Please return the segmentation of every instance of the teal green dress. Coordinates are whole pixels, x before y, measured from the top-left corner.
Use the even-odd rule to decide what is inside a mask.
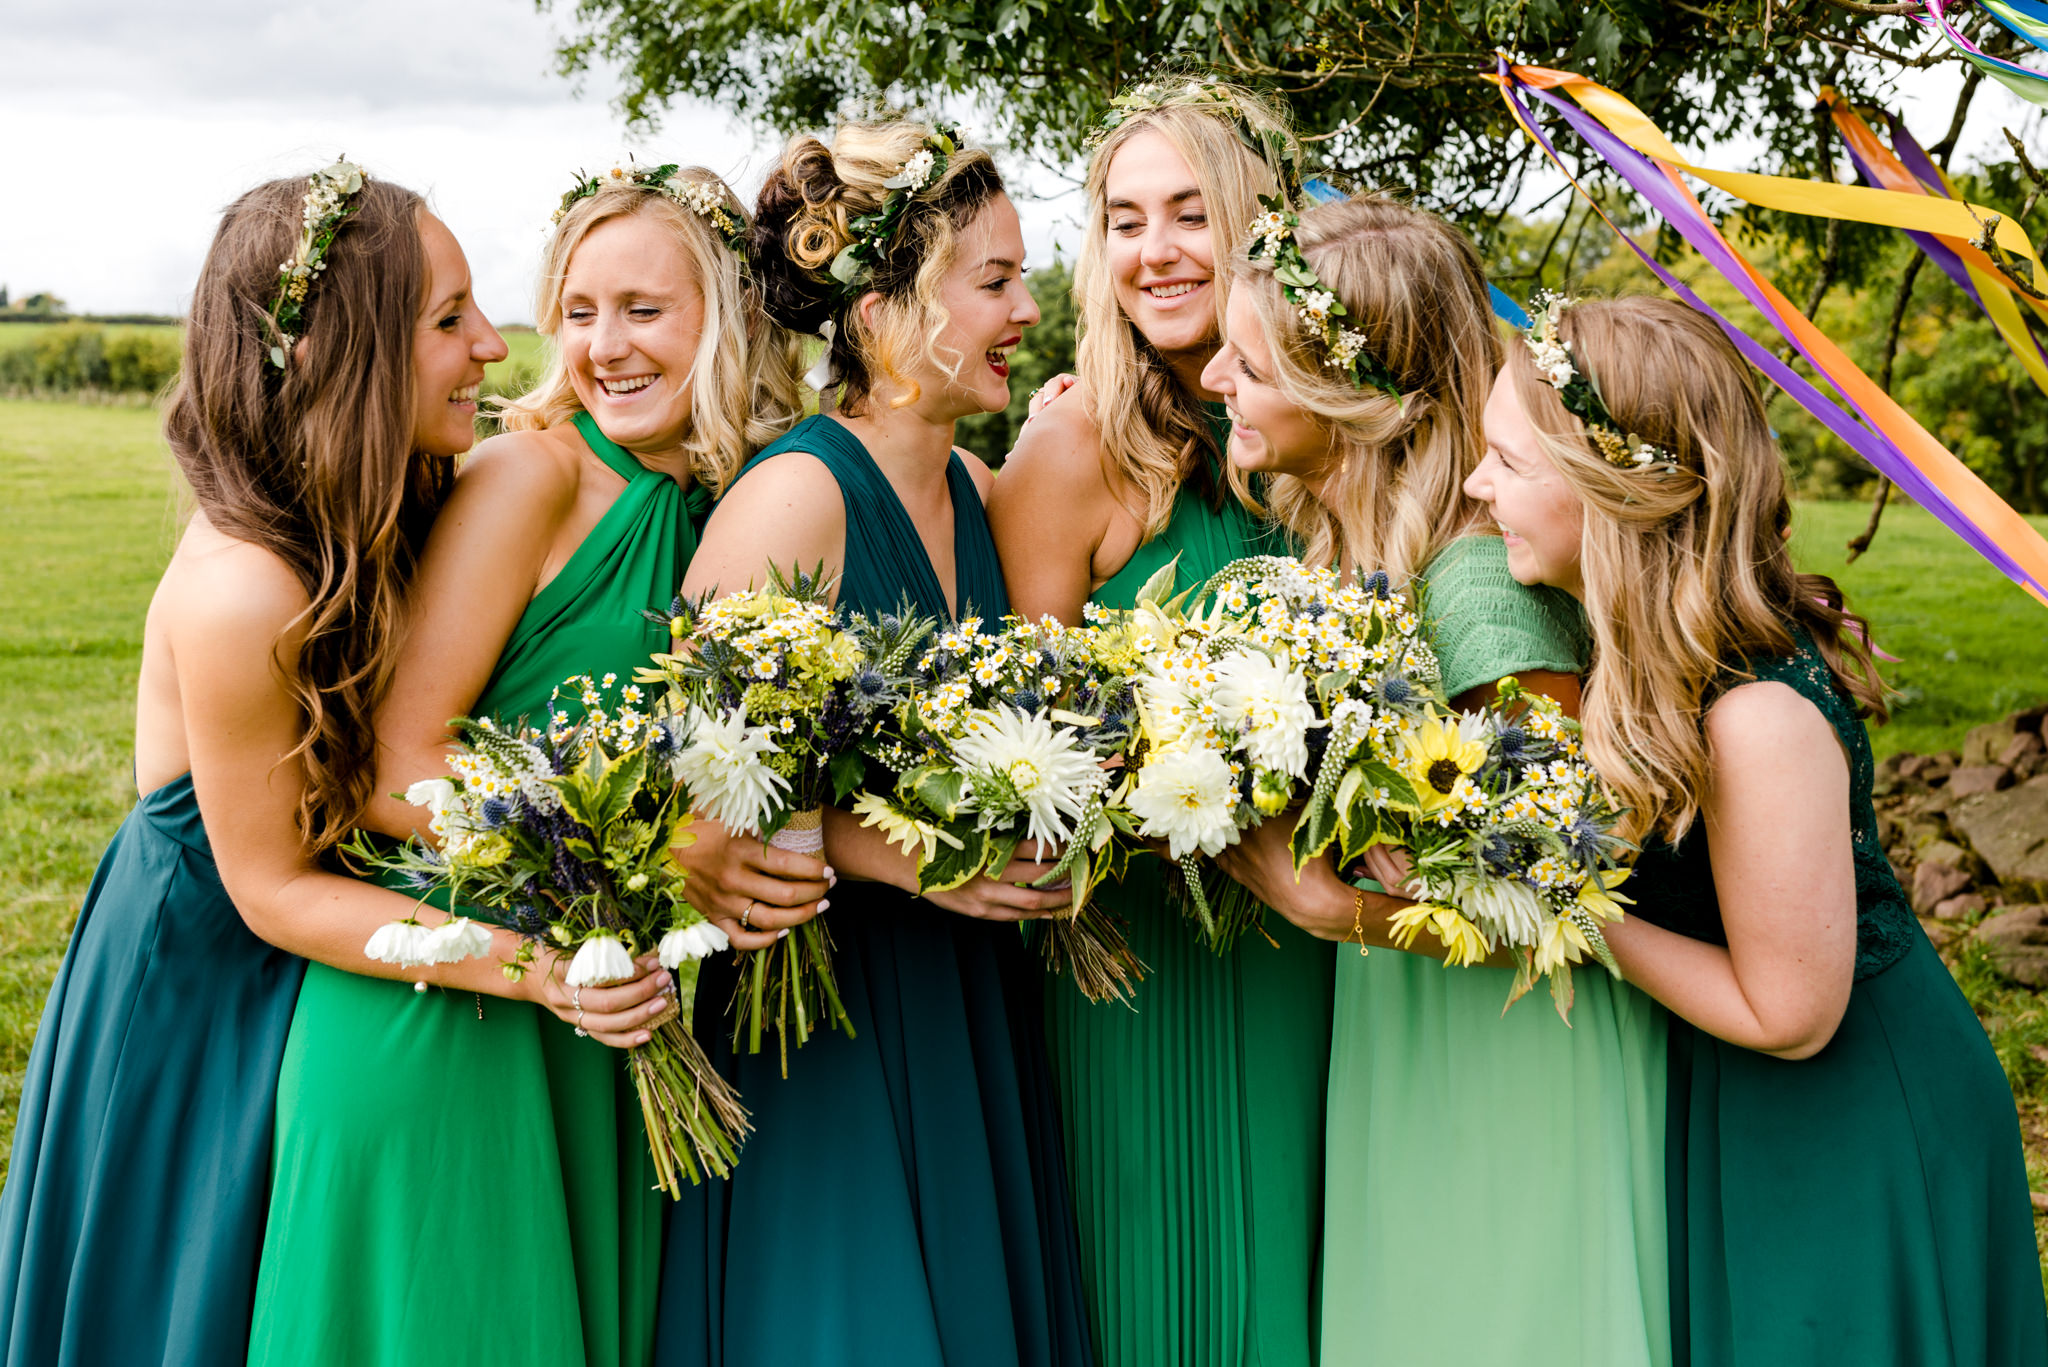
[[[263,1236],[275,1083],[304,963],[250,933],[222,885],[188,774],[143,795],[115,835],[95,873],[38,1028],[22,1086],[6,1187],[0,1194],[0,1362],[10,1367],[100,1367],[104,1364],[237,1363],[246,1351],[252,1289]]]
[[[2048,1362],[2048,1324],[2021,1141],[2011,1089],[1978,1020],[1912,915],[1876,835],[1869,738],[1806,633],[1795,628],[1795,654],[1749,661],[1746,673],[1792,687],[1827,718],[1850,761],[1850,817],[1857,903],[1855,981],[1842,1021],[1826,1047],[1807,1060],[1783,1060],[1729,1044],[1676,1019],[1672,1021],[1668,1174],[1675,1360],[1691,1367],[1986,1367]],[[1657,842],[1645,848],[1630,889],[1644,918],[1696,939],[1725,945],[1705,828],[1698,822],[1676,848]]]
[[[1663,1176],[1665,1015],[1647,996],[1597,970],[1575,973],[1576,1002],[1567,1028],[1540,989],[1502,1016],[1512,973],[1493,967],[1450,968],[1427,957],[1380,949],[1363,958],[1353,948],[1339,953],[1329,1095],[1322,1361],[1330,1366],[1459,1367],[1483,1363],[1598,1364],[1602,1367],[1658,1367],[1670,1361]],[[1514,582],[1498,537],[1456,541],[1427,568],[1424,608],[1451,696],[1521,671],[1583,672],[1590,647],[1581,615],[1568,596]]]
[[[412,987],[313,964],[300,995],[279,1083],[275,1162],[249,1361],[262,1367],[396,1367],[429,1362],[587,1367],[645,1367],[651,1348],[663,1211],[625,1058],[531,1003]],[[590,446],[628,485],[518,621],[473,712],[505,719],[544,717],[552,688],[572,674],[625,677],[668,639],[642,612],[667,608],[693,552],[708,499],[641,465],[580,413],[575,423]]]
[[[1227,954],[1210,949],[1167,883],[1181,874],[1155,857],[1139,856],[1119,884],[1100,889],[1097,902],[1124,923],[1130,947],[1149,968],[1130,1005],[1090,1003],[1064,976],[1046,983],[1048,1041],[1062,1104],[1067,1154],[1097,1356],[1106,1367],[1183,1363],[1215,1367],[1307,1367],[1314,1359],[1322,1210],[1324,1099],[1330,1036],[1335,948],[1270,913]],[[1178,556],[1177,587],[1195,587],[1234,558],[1289,550],[1227,495],[1220,505],[1189,486],[1176,499],[1169,524],[1094,595],[1096,604],[1127,609],[1148,577]]]
[[[686,1192],[670,1217],[656,1358],[663,1367],[1085,1367],[1089,1360],[1052,1093],[1043,1051],[1038,966],[1015,925],[969,919],[882,885],[840,881],[827,914],[839,987],[855,1036],[826,1031],[790,1054],[786,1080],[772,1051],[734,1057],[728,1021],[700,1012],[698,1033],[751,1109],[755,1130],[732,1176]],[[762,451],[747,469],[786,451],[808,452],[826,466],[844,498],[847,542],[837,604],[853,612],[894,613],[907,597],[915,611],[944,621],[953,615],[913,522],[864,446],[835,418],[814,416]],[[956,454],[950,465],[958,612],[994,620],[1008,609],[1003,582],[973,479]],[[731,955],[708,960],[697,1000],[728,1001],[735,978]]]

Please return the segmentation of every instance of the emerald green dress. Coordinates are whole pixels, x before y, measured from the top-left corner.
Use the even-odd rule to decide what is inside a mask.
[[[279,1080],[270,1216],[258,1281],[250,1362],[265,1367],[362,1367],[423,1363],[641,1367],[650,1359],[663,1211],[625,1058],[532,1003],[429,990],[313,964],[305,977]],[[641,465],[580,413],[574,421],[591,449],[628,485],[519,620],[472,712],[507,719],[544,717],[553,687],[571,675],[629,674],[668,638],[641,613],[666,608],[682,580],[708,499]]]
[[[1225,955],[1211,950],[1167,884],[1181,874],[1154,856],[1139,856],[1121,882],[1098,891],[1098,904],[1124,922],[1130,947],[1150,969],[1129,1006],[1091,1003],[1065,977],[1047,980],[1047,1036],[1062,1103],[1067,1156],[1097,1357],[1105,1367],[1199,1364],[1203,1367],[1309,1367],[1314,1352],[1322,1215],[1324,1096],[1330,1036],[1334,949],[1271,913]],[[1166,530],[1146,544],[1092,598],[1106,607],[1129,608],[1146,579],[1178,555],[1177,587],[1193,588],[1234,558],[1288,550],[1227,494],[1220,507],[1193,487],[1181,489]]]
[[[841,997],[856,1034],[825,1031],[790,1054],[786,1079],[772,1050],[734,1057],[730,1021],[700,1011],[697,1031],[751,1108],[755,1130],[732,1176],[686,1192],[670,1217],[656,1359],[663,1367],[1087,1367],[1089,1354],[1039,1006],[1041,970],[1013,923],[973,920],[881,884],[840,880],[826,914]],[[944,621],[953,615],[915,524],[865,447],[835,418],[815,415],[760,452],[755,464],[790,450],[812,454],[839,484],[847,534],[837,605],[870,615],[896,612],[907,598],[915,612]],[[954,518],[955,598],[960,614],[998,620],[1008,606],[976,484],[957,454],[947,470]],[[728,1001],[736,978],[732,955],[707,961],[697,1000]]]
[[[1493,967],[1452,968],[1420,955],[1379,950],[1339,953],[1329,1096],[1322,1360],[1326,1367],[1465,1367],[1486,1362],[1636,1367],[1670,1361],[1663,1178],[1665,1015],[1647,996],[1595,969],[1574,974],[1577,995],[1568,1029],[1541,989],[1503,1015],[1512,973]],[[1581,613],[1567,595],[1514,582],[1498,537],[1469,537],[1455,542],[1425,570],[1424,608],[1451,697],[1520,671],[1583,672],[1590,648]]]
[[[1978,1020],[1912,915],[1878,840],[1871,798],[1873,763],[1867,734],[1805,632],[1795,629],[1795,654],[1748,661],[1747,673],[1790,686],[1822,712],[1850,761],[1850,821],[1858,907],[1854,983],[1842,1021],[1823,1050],[1806,1060],[1782,1060],[1729,1044],[1675,1019],[1671,1025],[1669,1180],[1675,1360],[1695,1367],[1990,1367],[2048,1362],[2048,1323],[2020,1136],[2010,1087]],[[1704,823],[1697,823],[1677,847],[1649,844],[1630,887],[1643,918],[1693,938],[1725,945]]]

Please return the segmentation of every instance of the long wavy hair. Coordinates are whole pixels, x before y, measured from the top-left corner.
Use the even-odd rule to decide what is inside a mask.
[[[839,412],[856,417],[878,393],[898,409],[919,400],[920,387],[912,374],[922,363],[956,379],[970,360],[942,343],[951,318],[942,298],[943,282],[957,260],[958,235],[1005,187],[987,151],[962,147],[948,158],[946,173],[911,195],[886,258],[876,263],[866,288],[882,295],[872,323],[844,302],[829,266],[852,239],[850,220],[880,210],[891,190],[884,186],[922,147],[932,128],[921,121],[850,122],[837,129],[829,146],[809,135],[794,137],[758,195],[749,252],[769,316],[796,333],[817,333],[828,320],[836,324],[829,354],[840,375]]]
[[[1176,378],[1163,355],[1146,339],[1119,304],[1108,254],[1107,177],[1116,154],[1140,132],[1158,132],[1182,155],[1203,196],[1216,264],[1213,329],[1219,341],[1229,285],[1222,265],[1258,212],[1257,196],[1278,191],[1275,169],[1243,142],[1227,109],[1212,96],[1188,93],[1132,115],[1111,131],[1093,150],[1086,173],[1087,231],[1075,270],[1075,294],[1079,307],[1076,365],[1089,417],[1099,431],[1105,455],[1143,504],[1131,509],[1148,541],[1165,529],[1183,484],[1220,503],[1227,491],[1210,474],[1223,455],[1201,401]],[[1251,90],[1211,80],[1206,88],[1223,92],[1254,128],[1292,136],[1284,113]]]
[[[292,568],[310,601],[291,626],[304,640],[282,674],[302,717],[298,740],[281,762],[297,762],[306,776],[295,814],[304,847],[314,858],[328,854],[349,833],[372,794],[375,764],[372,714],[389,682],[417,553],[454,477],[454,461],[414,451],[414,338],[429,274],[418,226],[424,203],[416,193],[377,179],[362,187],[357,210],[341,223],[305,306],[303,335],[283,373],[267,362],[272,340],[266,313],[299,230],[307,177],[260,184],[229,206],[208,252],[192,299],[180,376],[166,403],[165,437],[208,521],[225,535],[265,548]]]
[[[1791,653],[1795,624],[1809,631],[1841,692],[1862,715],[1886,716],[1881,683],[1870,655],[1863,619],[1848,612],[1833,580],[1795,570],[1785,537],[1791,509],[1784,467],[1749,369],[1718,327],[1690,307],[1652,296],[1583,301],[1564,311],[1559,330],[1581,372],[1591,376],[1618,426],[1675,457],[1674,470],[1623,468],[1609,464],[1537,369],[1526,345],[1509,346],[1508,373],[1547,457],[1586,505],[1579,559],[1595,646],[1582,709],[1587,757],[1630,810],[1631,835],[1658,834],[1675,843],[1692,826],[1712,777],[1701,717],[1735,660]]]
[[[549,362],[542,378],[529,394],[495,405],[507,430],[540,430],[567,421],[581,410],[558,340],[564,318],[562,300],[569,263],[579,245],[602,223],[630,216],[647,217],[667,229],[684,255],[703,302],[702,334],[686,382],[691,392],[691,420],[682,442],[692,479],[720,495],[753,453],[777,438],[801,417],[799,341],[768,318],[742,261],[704,218],[650,185],[610,185],[575,203],[555,227],[546,249],[535,301],[536,330],[549,340]],[[733,219],[745,222],[745,210],[718,176],[700,167],[685,167],[676,177],[715,187]]]
[[[1365,333],[1368,349],[1400,378],[1401,397],[1353,385],[1348,373],[1331,368],[1321,338],[1304,325],[1275,278],[1270,257],[1248,262],[1242,247],[1231,258],[1232,284],[1252,301],[1279,389],[1329,435],[1335,472],[1317,493],[1295,476],[1277,475],[1267,481],[1261,500],[1273,519],[1289,529],[1309,563],[1385,570],[1398,584],[1422,569],[1479,514],[1461,486],[1484,455],[1483,410],[1499,365],[1500,346],[1480,262],[1470,239],[1444,220],[1383,194],[1367,194],[1304,211],[1295,237],[1305,260],[1346,309],[1345,325]]]

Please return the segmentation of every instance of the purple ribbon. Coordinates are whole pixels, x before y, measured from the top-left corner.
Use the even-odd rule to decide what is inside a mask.
[[[2009,579],[2045,591],[2003,548],[1976,526],[1909,458],[1846,392],[1841,397],[1856,413],[1856,418],[1700,298],[1618,227],[1617,234],[1680,299],[1713,321],[1746,359],[1921,507],[1926,508]],[[1829,373],[1796,338],[1775,323],[1776,308],[1716,231],[1699,217],[1691,200],[1666,178],[1658,164],[1626,143],[1567,98],[1520,82],[1503,57],[1497,63],[1505,94],[1528,132],[1561,167],[1565,164],[1520,95],[1530,94],[1557,113],[1768,319],[1784,338],[1824,376]]]

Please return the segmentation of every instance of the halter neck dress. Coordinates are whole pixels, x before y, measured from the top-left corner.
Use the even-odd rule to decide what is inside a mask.
[[[43,1013],[22,1085],[6,1187],[0,1195],[0,1362],[12,1367],[98,1367],[102,1364],[238,1363],[246,1351],[251,1300],[264,1227],[272,1116],[279,1063],[305,963],[251,933],[222,887],[189,773],[140,797],[101,859]]]
[[[249,1362],[264,1367],[376,1367],[423,1363],[544,1363],[551,1367],[641,1367],[649,1360],[663,1211],[625,1058],[532,1003],[413,987],[312,964],[298,1003],[279,1087],[276,1160]],[[587,413],[574,420],[586,443],[627,485],[559,572],[527,605],[472,714],[540,720],[555,686],[570,675],[630,674],[668,639],[642,612],[666,609],[682,580],[709,502],[701,489],[685,490],[605,438]]]
[[[750,1108],[755,1128],[731,1177],[687,1192],[671,1213],[656,1359],[664,1367],[1069,1367],[1089,1362],[1054,1104],[1042,1047],[1039,966],[1014,924],[972,920],[883,885],[839,881],[826,914],[841,994],[856,1036],[827,1030],[790,1054],[786,1080],[772,1051],[734,1056],[729,1022],[703,1012],[699,1032]],[[908,596],[913,611],[945,621],[954,617],[914,523],[868,451],[841,422],[820,414],[761,451],[741,476],[785,451],[807,452],[825,465],[844,499],[847,542],[837,604],[853,612],[893,613]],[[958,615],[999,619],[1008,603],[978,490],[957,453],[950,461]],[[731,955],[708,960],[697,1000],[728,1001],[734,979]]]
[[[1099,889],[1098,904],[1123,921],[1130,948],[1149,967],[1129,1006],[1091,1003],[1064,977],[1046,986],[1049,1048],[1061,1095],[1067,1154],[1097,1356],[1106,1367],[1198,1362],[1206,1367],[1307,1367],[1314,1362],[1322,1237],[1323,1141],[1335,950],[1271,912],[1226,955],[1211,950],[1168,885],[1182,875],[1159,859],[1140,855],[1120,883]],[[1143,582],[1177,557],[1176,590],[1194,588],[1237,557],[1291,553],[1285,540],[1227,494],[1219,505],[1184,485],[1167,523],[1090,600],[1109,608],[1130,608]],[[1218,483],[1221,463],[1205,453]]]
[[[1743,673],[1792,687],[1827,719],[1848,758],[1858,928],[1854,982],[1843,1018],[1827,1045],[1807,1060],[1783,1060],[1729,1044],[1673,1017],[1670,1036],[1668,1176],[1675,1361],[1693,1367],[1965,1367],[2048,1362],[2048,1323],[2022,1147],[2011,1089],[1979,1021],[1917,923],[1878,840],[1871,796],[1874,770],[1868,736],[1806,631],[1794,628],[1795,653],[1746,661]],[[1726,944],[1703,821],[1676,846],[1648,841],[1629,889],[1645,919],[1698,940]]]

